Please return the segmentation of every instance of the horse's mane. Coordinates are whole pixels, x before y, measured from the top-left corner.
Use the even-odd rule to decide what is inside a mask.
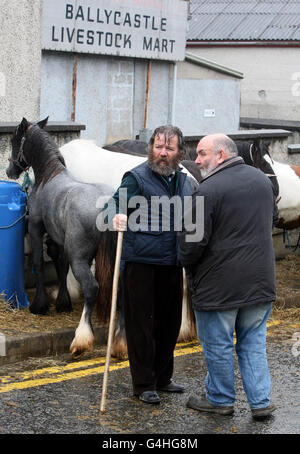
[[[34,151],[32,157],[36,164],[42,164],[40,165],[36,165],[35,178],[35,183],[38,187],[42,183],[43,185],[52,179],[66,168],[65,160],[59,150],[58,146],[48,133],[37,125],[32,125],[28,133],[28,141],[30,141]],[[43,150],[45,151],[42,157]]]

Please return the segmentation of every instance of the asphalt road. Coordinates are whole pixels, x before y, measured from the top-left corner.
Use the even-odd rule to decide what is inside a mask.
[[[188,447],[192,449],[199,447],[199,436],[215,434],[300,434],[300,404],[299,371],[300,349],[296,338],[284,341],[272,336],[268,341],[268,356],[272,380],[272,400],[277,404],[277,410],[269,420],[262,422],[253,421],[243,389],[236,360],[236,402],[234,415],[225,417],[201,413],[186,407],[186,402],[190,394],[202,393],[206,370],[202,350],[198,343],[178,345],[176,351],[174,380],[186,386],[186,392],[182,394],[161,393],[162,401],[160,405],[155,406],[142,403],[132,395],[130,374],[127,361],[112,360],[109,378],[105,413],[99,412],[105,359],[105,349],[100,349],[79,361],[73,362],[68,355],[53,358],[35,359],[0,368],[0,434],[97,434],[97,446],[105,448],[122,447],[102,444],[119,441],[128,434],[134,434],[132,440],[140,434],[144,435],[145,440],[151,439],[150,434],[167,437],[176,434],[179,446],[169,446],[175,448]],[[138,449],[138,443],[135,447],[123,446],[128,450]],[[146,441],[141,445],[144,449]]]

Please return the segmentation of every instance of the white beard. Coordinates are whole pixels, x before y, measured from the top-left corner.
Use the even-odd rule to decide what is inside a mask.
[[[201,174],[202,178],[204,178],[212,171],[217,167],[212,163],[208,166],[208,167],[204,169],[200,169]]]

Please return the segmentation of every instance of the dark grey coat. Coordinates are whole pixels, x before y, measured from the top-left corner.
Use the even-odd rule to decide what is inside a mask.
[[[195,197],[204,195],[204,236],[201,242],[185,242],[185,231],[179,234],[179,258],[182,264],[186,269],[188,280],[192,293],[193,308],[197,310],[227,310],[257,303],[274,301],[276,297],[275,276],[275,260],[272,239],[272,226],[277,222],[278,212],[270,181],[261,171],[245,164],[241,157],[234,160],[229,160],[212,175],[203,180],[198,189],[193,196],[193,210],[195,210]]]

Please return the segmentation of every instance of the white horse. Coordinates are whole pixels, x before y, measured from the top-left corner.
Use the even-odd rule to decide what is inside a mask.
[[[77,179],[82,182],[107,184],[116,189],[119,187],[123,176],[126,172],[145,161],[147,157],[136,156],[123,153],[113,152],[97,146],[93,141],[78,139],[61,146],[60,151],[64,158],[68,171]],[[182,322],[178,341],[185,341],[196,338],[196,331],[193,314],[187,300],[187,290],[186,281],[184,275],[184,290],[182,314]],[[80,294],[80,287],[78,283],[75,279],[70,268],[67,279],[67,284],[70,295],[73,300],[77,299]],[[113,354],[120,357],[124,356],[126,347],[121,339],[117,342],[115,339],[113,350]],[[196,180],[184,166],[180,164],[181,171],[186,173],[191,180],[192,185],[195,189],[198,184]]]
[[[287,230],[300,227],[300,166],[296,166],[271,160],[269,156],[265,154],[264,158],[269,162],[273,169],[275,175],[276,175],[279,186],[278,206],[280,221],[278,226]]]

